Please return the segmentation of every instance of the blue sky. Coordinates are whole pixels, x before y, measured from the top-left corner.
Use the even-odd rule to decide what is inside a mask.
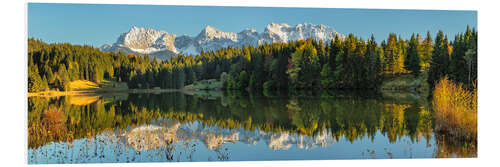
[[[366,39],[373,33],[377,41],[381,41],[387,38],[388,34],[392,32],[399,34],[404,38],[408,38],[413,32],[423,34],[429,31],[434,35],[438,30],[442,30],[451,38],[456,34],[464,31],[467,25],[477,28],[477,11],[411,10],[388,10],[354,9],[312,8],[273,8],[251,7],[213,7],[191,6],[141,5],[66,4],[35,3],[28,3],[28,36],[36,38],[51,43],[55,42],[59,43],[66,42],[74,44],[84,44],[98,46],[114,43],[120,34],[127,31],[133,26],[151,28],[179,35],[186,34],[192,36],[197,35],[205,26],[210,25],[222,31],[231,32],[238,32],[246,28],[255,28],[258,32],[262,32],[267,24],[273,22],[294,25],[302,23],[324,24],[332,27],[342,34],[352,33]]]

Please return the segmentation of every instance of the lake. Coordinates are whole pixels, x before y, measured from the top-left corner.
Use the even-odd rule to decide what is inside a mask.
[[[400,158],[477,157],[477,150],[475,145],[447,140],[445,136],[433,132],[435,127],[432,106],[426,96],[411,93],[391,92],[374,93],[360,92],[316,92],[250,94],[243,92],[199,91],[195,92],[146,93],[136,94],[121,93],[86,96],[66,96],[54,98],[28,97],[28,164],[65,163],[155,162],[216,161],[292,160],[377,159]]]

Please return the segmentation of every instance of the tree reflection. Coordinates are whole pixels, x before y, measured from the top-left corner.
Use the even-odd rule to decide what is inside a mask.
[[[275,95],[271,96],[248,94],[237,92],[223,92],[207,99],[206,94],[201,97],[196,95],[188,95],[181,93],[147,94],[129,94],[126,99],[102,97],[90,104],[79,103],[73,106],[70,97],[50,99],[33,97],[29,97],[28,130],[28,146],[32,150],[51,142],[73,141],[84,138],[91,139],[104,132],[113,132],[114,136],[138,153],[150,150],[164,150],[164,156],[168,161],[179,160],[181,155],[174,155],[174,143],[182,142],[186,151],[179,153],[191,160],[196,147],[190,141],[196,139],[202,140],[207,148],[215,152],[218,160],[228,160],[230,155],[229,150],[224,147],[224,143],[240,141],[251,144],[258,140],[254,137],[236,133],[217,133],[203,130],[212,127],[234,130],[238,132],[259,130],[267,138],[269,147],[273,149],[287,149],[293,144],[300,148],[325,147],[328,143],[344,138],[351,142],[367,137],[373,140],[378,132],[388,137],[390,143],[397,142],[399,138],[409,137],[413,143],[426,139],[428,147],[434,134],[432,113],[425,102],[412,100],[398,100],[382,98],[376,95],[364,96],[357,94],[327,93],[298,96]],[[437,149],[447,153],[436,152],[436,157],[456,156],[469,158],[471,154],[462,153],[458,148],[469,146],[449,144],[437,136]],[[166,119],[182,124],[199,122],[202,129],[198,131],[191,129],[178,129],[173,122],[161,123]],[[476,153],[475,147],[468,152]],[[124,151],[116,151],[118,155]],[[307,135],[311,138],[306,140]],[[134,161],[132,156],[130,161]]]

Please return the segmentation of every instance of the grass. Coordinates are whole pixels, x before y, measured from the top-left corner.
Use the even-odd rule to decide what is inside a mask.
[[[455,141],[476,141],[477,135],[477,88],[471,91],[463,88],[461,84],[455,84],[446,77],[445,77],[434,87],[432,103],[436,113],[436,123],[435,130],[439,133]]]
[[[412,91],[423,92],[428,91],[429,87],[428,82],[427,84],[426,78],[427,74],[423,73],[422,72],[419,76],[415,76],[411,74],[404,74],[386,75],[383,82],[381,86],[381,90],[397,90]]]
[[[70,82],[70,86],[71,90],[84,90],[95,89],[99,88],[99,84],[96,83],[91,81],[85,80],[78,80]]]
[[[124,91],[128,90],[128,87],[126,83],[122,82],[117,82],[113,80],[105,80],[100,83],[98,83],[86,80],[78,80],[70,82],[70,85],[71,91],[48,90],[49,91],[38,92],[34,93],[28,92],[28,97],[34,96],[51,97],[61,96],[76,95],[86,95],[98,92],[109,92]]]
[[[186,90],[211,90],[220,89],[224,86],[223,85],[222,81],[219,81],[215,79],[211,79],[207,80],[203,80],[194,82],[193,84],[187,85],[183,88]]]
[[[123,82],[117,82],[113,80],[104,80],[100,85],[101,91],[105,91],[122,90],[127,90],[129,89],[127,83]]]

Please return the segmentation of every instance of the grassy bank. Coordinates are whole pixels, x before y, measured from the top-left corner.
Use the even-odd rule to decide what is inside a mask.
[[[33,93],[29,92],[27,97],[35,96],[50,97],[76,95],[90,95],[98,93],[124,92],[137,93],[146,93],[165,92],[180,91],[173,89],[161,89],[157,88],[149,89],[129,89],[126,82],[117,82],[113,80],[105,80],[101,83],[97,83],[85,80],[78,80],[70,82],[70,87],[71,91],[67,91],[51,90]],[[409,74],[400,74],[392,75],[392,74],[385,77],[380,90],[401,91],[405,92],[408,91],[425,92],[429,89],[426,81],[425,74],[423,74],[417,77]],[[221,90],[223,87],[223,82],[216,79],[210,79],[206,80],[197,81],[184,87],[182,91],[190,92],[200,90]]]
[[[446,136],[454,141],[476,141],[477,135],[477,89],[470,91],[462,87],[462,84],[456,84],[449,80],[446,76],[436,85],[433,94],[433,99],[432,103],[436,113],[436,122],[435,130],[440,134]]]
[[[388,74],[384,76],[384,80],[380,88],[381,90],[388,91],[412,92],[427,93],[429,89],[429,85],[427,82],[426,73],[422,73],[421,75],[417,76],[410,74]],[[193,84],[187,85],[183,88],[185,91],[204,90],[219,90],[223,89],[223,82],[216,79],[211,79],[207,80],[203,80],[194,82]]]
[[[93,81],[81,80],[78,80],[70,82],[69,86],[71,91],[50,90],[39,92],[28,92],[28,97],[36,96],[49,97],[61,96],[78,95],[89,95],[94,94],[100,92],[108,92],[123,91],[128,90],[127,84],[122,82],[117,82],[110,80],[106,80],[101,83],[91,82]]]
[[[389,74],[384,77],[384,80],[380,88],[382,90],[392,90],[405,91],[426,92],[429,90],[429,86],[427,82],[426,73],[423,73],[418,76],[415,76],[411,74]]]
[[[187,85],[182,89],[189,90],[218,90],[222,89],[223,85],[223,82],[216,79],[208,79],[210,80],[205,80],[197,81],[192,84],[188,85]]]
[[[71,91],[67,91],[51,90],[40,92],[33,93],[28,91],[28,97],[36,97],[34,96],[42,97],[46,97],[69,96],[81,96],[86,95],[86,96],[104,93],[115,93],[119,92],[136,93],[152,93],[171,92],[178,91],[174,89],[129,89],[126,82],[118,82],[111,80],[106,80],[101,83],[97,83],[85,80],[77,80],[70,83],[70,87]]]

